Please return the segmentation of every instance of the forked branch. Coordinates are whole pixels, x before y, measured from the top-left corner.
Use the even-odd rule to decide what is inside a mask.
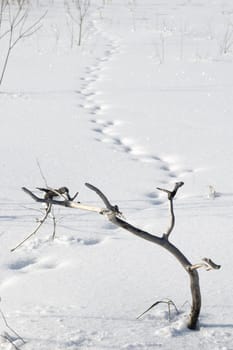
[[[175,225],[175,218],[173,204],[173,200],[179,188],[183,186],[184,184],[184,182],[179,182],[175,183],[174,189],[171,191],[157,187],[158,190],[162,191],[167,193],[169,202],[169,206],[171,217],[171,222],[169,227],[164,235],[165,240],[166,239],[169,239],[169,237]]]
[[[168,194],[169,206],[171,217],[171,223],[166,233],[162,235],[155,235],[141,229],[132,225],[128,222],[122,219],[122,214],[117,205],[112,205],[106,195],[99,189],[91,184],[87,183],[85,185],[99,196],[105,205],[105,208],[95,207],[81,204],[73,201],[71,197],[70,198],[66,197],[66,198],[60,196],[60,200],[55,200],[54,197],[47,196],[46,198],[41,198],[37,196],[27,188],[23,187],[24,192],[30,195],[35,201],[44,203],[57,205],[84,210],[93,211],[106,216],[112,223],[126,230],[139,237],[161,246],[172,254],[180,263],[188,274],[190,279],[190,284],[192,299],[192,304],[189,318],[187,323],[187,327],[194,330],[198,329],[198,322],[201,306],[201,295],[199,283],[199,276],[196,268],[202,267],[203,264],[209,268],[220,268],[220,266],[215,264],[211,259],[203,258],[202,266],[197,265],[193,265],[179,249],[169,241],[169,237],[174,227],[175,222],[175,218],[173,205],[173,201],[179,188],[183,186],[184,182],[176,182],[173,191],[159,188],[162,191]]]
[[[102,212],[105,210],[102,208],[92,206],[84,205],[78,202],[74,202],[75,196],[76,198],[78,191],[70,200],[68,199],[61,198],[63,199],[59,200],[58,198],[58,200],[51,198],[43,198],[39,197],[36,195],[31,191],[25,187],[22,187],[22,190],[33,198],[36,202],[57,205],[65,207],[79,209],[83,210],[96,212],[102,214]]]
[[[74,202],[78,194],[78,192],[75,193],[74,196],[70,196],[69,189],[66,187],[60,187],[59,189],[55,189],[48,187],[44,188],[37,188],[45,194],[43,198],[38,197],[32,192],[26,188],[23,188],[24,192],[30,195],[35,201],[40,202],[46,204],[45,213],[44,215],[33,232],[31,233],[22,241],[10,250],[13,252],[24,244],[28,240],[38,232],[41,227],[45,222],[50,214],[52,215],[53,225],[53,230],[52,239],[56,238],[55,237],[56,229],[56,219],[52,210],[52,205],[54,204],[58,205],[58,203],[61,205],[73,207],[77,204],[80,204]],[[60,198],[60,200],[56,200],[53,198]],[[92,207],[92,210],[97,209]],[[84,210],[87,210],[86,206]],[[102,210],[99,207],[98,210]]]
[[[175,222],[175,218],[173,206],[173,200],[178,190],[185,183],[181,182],[177,182],[175,185],[173,190],[171,191],[164,189],[160,189],[168,194],[168,199],[170,204],[171,222],[170,226],[166,233],[161,237],[157,235],[152,235],[152,234],[142,230],[121,219],[117,213],[110,210],[112,206],[110,202],[104,194],[97,188],[90,184],[86,184],[87,187],[95,191],[106,204],[107,202],[107,207],[108,211],[105,213],[110,221],[118,226],[123,228],[137,236],[144,239],[161,246],[170,252],[181,264],[190,277],[190,284],[192,299],[192,303],[191,310],[187,324],[187,328],[195,330],[199,328],[199,316],[201,308],[201,295],[199,281],[199,277],[198,273],[196,269],[192,269],[192,265],[182,252],[174,245],[170,242],[168,238],[174,227]]]

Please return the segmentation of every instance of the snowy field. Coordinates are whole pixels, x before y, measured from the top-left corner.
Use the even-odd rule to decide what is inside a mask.
[[[233,4],[231,0],[93,0],[85,19],[82,45],[77,47],[78,31],[61,0],[33,2],[29,20],[34,20],[47,11],[40,30],[17,44],[10,58],[5,78],[0,88],[0,149],[1,153],[0,230],[0,283],[1,309],[10,325],[26,342],[16,339],[12,345],[5,339],[6,331],[14,339],[14,334],[1,319],[0,324],[0,349],[49,350],[119,350],[180,349],[233,350],[233,281],[232,277],[233,217],[233,21]],[[20,189],[25,186],[32,190],[46,185],[45,178],[49,186],[56,188],[67,185],[72,195],[79,190],[78,201],[90,205],[103,206],[101,200],[83,184],[89,182],[99,187],[113,203],[118,205],[128,221],[149,232],[162,235],[170,221],[166,195],[155,187],[172,189],[176,181],[184,181],[175,201],[176,226],[170,240],[195,264],[206,256],[222,266],[219,271],[200,270],[202,305],[199,332],[187,330],[185,323],[190,310],[191,299],[188,275],[174,257],[161,248],[116,227],[104,217],[95,213],[65,208],[55,208],[57,222],[56,237],[52,242],[53,223],[50,218],[37,234],[12,253],[15,246],[34,230],[43,215],[42,207]],[[140,319],[136,317],[155,302],[167,298],[172,299],[179,311],[178,316],[172,308],[169,322],[167,305],[160,304]],[[1,65],[5,56],[0,53]]]

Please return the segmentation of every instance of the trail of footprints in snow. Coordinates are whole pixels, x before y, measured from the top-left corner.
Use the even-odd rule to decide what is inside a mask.
[[[39,271],[44,270],[48,270],[57,269],[64,266],[65,262],[58,262],[54,257],[50,257],[42,259],[35,257],[30,256],[26,257],[21,257],[13,258],[6,266],[8,269],[17,272],[21,272],[25,273]],[[68,238],[65,236],[62,237],[59,237],[55,240],[60,244],[65,244],[72,245],[74,244],[80,246],[90,246],[98,244],[104,241],[100,239],[88,238],[84,239],[75,237],[72,236]],[[41,240],[39,244],[33,247],[37,249],[42,243],[46,244],[47,241]],[[30,245],[29,243],[29,249],[32,249],[33,242],[32,240]]]
[[[59,264],[55,261],[52,259],[44,259],[40,260],[36,258],[30,257],[21,258],[23,257],[15,259],[13,261],[8,264],[7,265],[7,266],[9,270],[27,272],[33,268],[34,269],[41,270],[54,269],[58,268],[61,264]]]
[[[189,173],[194,172],[190,169],[185,169],[179,168],[172,162],[170,162],[157,155],[153,155],[149,154],[140,146],[135,143],[133,139],[126,137],[121,137],[117,131],[117,127],[123,123],[119,120],[111,121],[106,121],[102,119],[91,119],[91,123],[93,124],[93,130],[98,134],[97,141],[108,143],[120,150],[130,155],[132,160],[138,161],[146,163],[151,163],[153,164],[170,179],[177,179],[182,176],[183,177]],[[157,196],[152,193],[147,195],[149,198],[153,198]]]
[[[117,54],[119,48],[118,43],[110,40],[104,52],[104,56],[100,58],[96,59],[96,61],[93,65],[86,68],[84,76],[80,78],[82,82],[81,89],[77,92],[82,98],[84,102],[78,106],[82,108],[87,109],[90,114],[97,115],[103,113],[109,106],[94,101],[95,96],[99,93],[94,90],[92,85],[98,81],[102,79],[102,73],[106,67],[106,63],[112,59],[113,55]]]
[[[96,102],[95,98],[99,92],[94,90],[93,84],[102,79],[101,73],[106,67],[106,63],[111,60],[113,55],[119,54],[119,45],[112,40],[108,43],[103,57],[98,59],[94,65],[86,68],[86,74],[81,79],[83,83],[81,90],[77,92],[82,96],[84,103],[78,106],[85,109],[93,116],[90,120],[92,126],[92,130],[97,134],[95,140],[108,144],[112,147],[125,153],[131,156],[131,159],[137,161],[154,164],[168,179],[176,181],[175,180],[188,174],[194,171],[190,169],[182,169],[181,167],[177,167],[175,163],[162,158],[161,156],[148,154],[141,145],[137,145],[135,141],[129,137],[122,137],[117,130],[117,128],[124,123],[119,120],[111,120],[101,119],[101,116],[105,114],[106,110],[108,109],[108,105]],[[160,204],[161,202],[158,195],[154,193],[149,193],[145,195],[151,203]]]

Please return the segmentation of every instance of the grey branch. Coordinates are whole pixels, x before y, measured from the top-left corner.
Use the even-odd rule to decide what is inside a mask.
[[[73,200],[77,197],[78,193],[77,191],[73,197],[70,196],[68,187],[63,186],[65,187],[61,187],[58,189],[54,189],[49,187],[45,188],[36,188],[38,189],[44,193],[44,197],[42,198],[37,197],[34,193],[29,190],[25,188],[23,188],[24,192],[25,192],[31,196],[32,198],[38,202],[41,202],[46,204],[45,214],[41,220],[39,220],[39,223],[33,232],[31,233],[22,241],[15,247],[11,249],[11,252],[15,251],[15,250],[21,246],[28,240],[38,232],[41,227],[45,222],[50,214],[51,214],[53,222],[53,230],[52,239],[54,240],[56,232],[56,219],[54,214],[52,210],[52,205],[55,204],[61,203],[66,204],[63,206],[69,206],[65,203],[70,202],[68,203],[73,203]],[[54,197],[58,197],[62,199],[63,200],[59,202],[59,200],[54,200]]]
[[[171,222],[169,227],[164,235],[164,238],[169,239],[169,237],[174,228],[175,224],[175,218],[173,204],[173,199],[174,199],[177,192],[179,188],[183,186],[184,184],[184,182],[176,182],[173,190],[171,191],[157,187],[157,189],[166,193],[167,193],[169,202],[169,206],[171,217]]]
[[[169,241],[166,235],[160,237],[147,232],[136,227],[118,217],[116,212],[109,210],[113,207],[110,202],[104,194],[98,189],[92,185],[88,184],[88,187],[96,192],[106,205],[108,210],[105,214],[112,223],[126,230],[139,237],[159,245],[171,253],[181,264],[185,270],[189,274],[190,280],[190,284],[192,299],[192,303],[190,315],[187,323],[187,327],[194,330],[198,328],[198,322],[201,306],[201,295],[199,281],[199,276],[197,271],[190,269],[192,265],[182,252],[174,245]],[[169,191],[164,189],[160,189],[168,194],[168,199],[172,202],[176,194],[178,189],[183,186],[183,182],[179,182],[175,184],[173,191]],[[170,230],[168,230],[168,236],[174,226],[173,217]],[[174,216],[173,207],[171,207],[172,211],[172,216]]]
[[[106,196],[96,187],[88,183],[85,183],[86,186],[90,189],[96,192],[100,198],[101,198],[105,205],[107,209],[111,212],[112,212],[117,215],[122,216],[122,214],[119,210],[119,207],[116,205],[111,205],[111,204]]]
[[[97,212],[104,215],[114,224],[126,230],[139,237],[156,244],[162,247],[172,254],[180,263],[188,274],[190,279],[190,285],[192,300],[192,304],[187,326],[190,329],[196,330],[198,327],[198,321],[201,308],[201,295],[199,281],[199,276],[197,270],[186,257],[175,245],[170,242],[168,238],[174,227],[175,219],[173,205],[173,200],[178,190],[185,183],[181,182],[177,182],[172,191],[158,188],[168,194],[168,200],[170,201],[171,223],[169,228],[166,233],[161,236],[152,234],[134,226],[128,222],[122,219],[122,214],[117,205],[112,205],[106,195],[98,188],[86,182],[86,186],[93,191],[100,197],[106,208],[93,207],[74,202],[67,199],[57,200],[53,198],[41,198],[37,196],[27,188],[23,187],[24,192],[31,196],[35,201],[44,203],[64,206],[66,207]],[[215,264],[210,259],[204,258],[202,262],[213,268],[220,268],[220,266]]]
[[[74,202],[74,200],[76,197],[78,193],[77,191],[73,197],[69,197],[71,198],[71,200],[65,199],[61,200],[51,199],[49,198],[47,199],[36,196],[34,193],[25,187],[22,187],[22,190],[27,194],[33,198],[36,202],[43,203],[52,204],[70,208],[73,208],[83,210],[96,212],[102,214],[102,212],[105,210],[102,208],[91,206],[85,205],[78,202]]]
[[[182,182],[176,182],[173,190],[171,191],[157,187],[158,190],[166,192],[168,195],[168,199],[170,200],[174,199],[175,196],[179,188],[183,186],[184,184],[184,182],[180,181]]]

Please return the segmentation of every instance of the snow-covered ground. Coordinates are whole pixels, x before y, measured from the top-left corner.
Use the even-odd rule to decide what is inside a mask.
[[[0,284],[1,308],[10,326],[27,341],[22,346],[19,338],[14,345],[26,350],[124,349],[128,350],[165,349],[233,350],[233,282],[232,278],[233,216],[233,186],[232,181],[233,137],[233,45],[224,49],[233,39],[233,3],[229,0],[177,0],[169,1],[147,0],[93,0],[87,17],[82,46],[78,47],[72,39],[72,23],[61,0],[44,1],[33,7],[31,16],[35,18],[48,9],[42,28],[32,36],[20,42],[15,48],[10,59],[6,76],[0,90],[0,149],[1,153],[0,232],[1,243],[0,266]],[[55,240],[51,241],[53,227],[50,219],[39,232],[14,252],[9,251],[33,231],[42,215],[41,207],[21,190],[22,185],[32,189],[45,186],[44,176],[50,187],[68,186],[72,194],[79,190],[78,200],[82,203],[103,207],[103,202],[83,184],[89,182],[97,186],[105,192],[113,204],[118,204],[128,221],[151,233],[162,234],[169,224],[168,204],[164,193],[157,190],[157,186],[171,189],[176,181],[185,181],[175,200],[176,226],[170,240],[194,263],[208,256],[223,267],[218,271],[199,270],[203,302],[200,320],[200,332],[187,331],[185,324],[190,308],[190,293],[188,275],[169,253],[156,246],[115,227],[101,215],[73,209],[56,208],[57,227]],[[169,322],[167,305],[159,305],[138,321],[137,316],[156,301],[166,298],[173,299],[180,312],[177,316],[173,310]],[[2,337],[0,349],[15,349]],[[1,334],[12,333],[1,320]],[[217,194],[212,196],[209,186],[213,186]]]

